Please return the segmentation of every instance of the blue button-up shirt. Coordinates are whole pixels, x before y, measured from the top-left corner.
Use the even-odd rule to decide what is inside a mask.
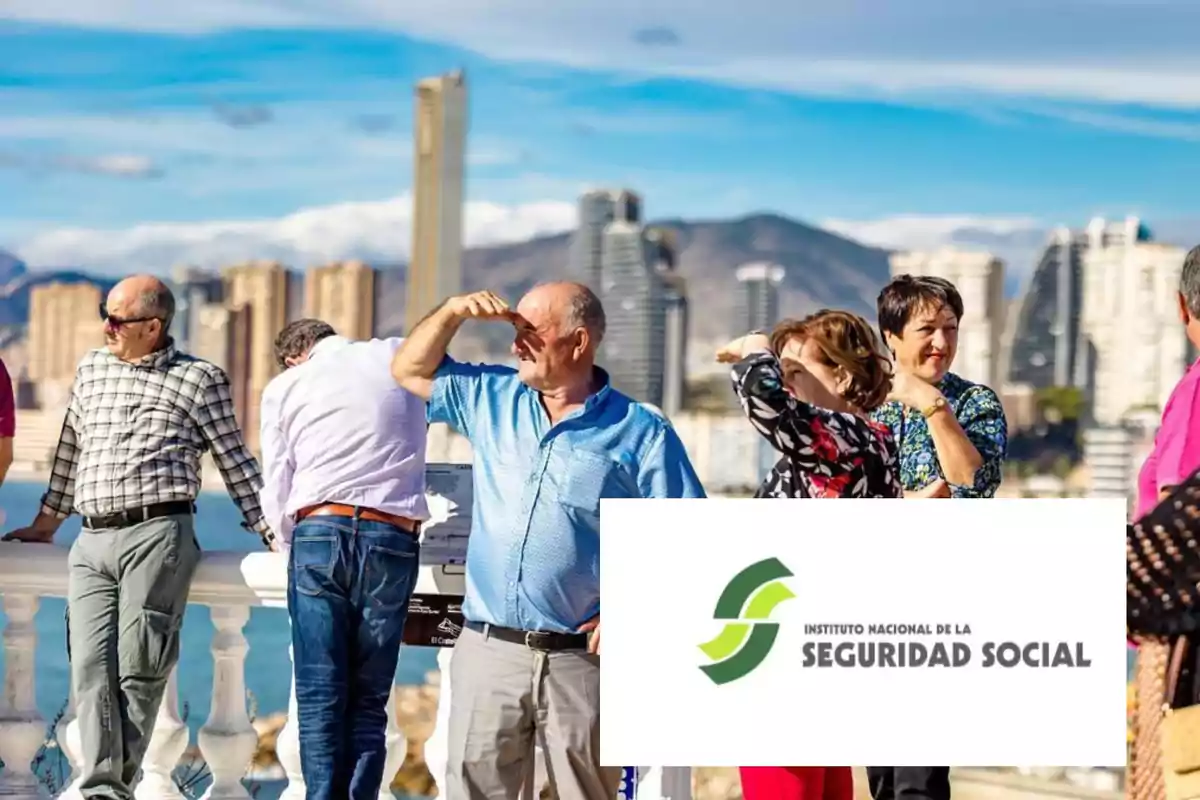
[[[677,433],[663,417],[610,387],[602,369],[603,386],[586,401],[584,407],[552,425],[537,392],[524,384],[510,367],[459,363],[447,357],[436,374],[427,411],[428,422],[444,422],[469,439],[473,450],[474,493],[472,530],[468,548],[463,612],[466,620],[522,630],[572,631],[599,613],[600,498],[686,498],[706,496]]]

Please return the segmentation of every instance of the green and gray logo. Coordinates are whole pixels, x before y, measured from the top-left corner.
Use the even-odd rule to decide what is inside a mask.
[[[769,558],[750,565],[735,576],[720,595],[714,614],[716,620],[731,620],[715,638],[698,646],[713,663],[700,667],[714,683],[721,685],[743,677],[760,665],[768,655],[775,641],[780,625],[776,622],[767,621],[777,605],[796,596],[780,579],[793,576],[792,572],[776,558]]]

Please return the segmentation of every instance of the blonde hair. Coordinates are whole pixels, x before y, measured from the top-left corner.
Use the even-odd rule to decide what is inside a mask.
[[[771,335],[771,349],[778,356],[791,339],[813,340],[822,354],[824,362],[832,367],[842,367],[851,377],[850,385],[843,393],[843,399],[864,412],[870,412],[884,403],[891,388],[892,373],[890,360],[884,355],[877,336],[872,328],[862,317],[846,311],[823,309],[802,319],[785,320],[777,325]]]

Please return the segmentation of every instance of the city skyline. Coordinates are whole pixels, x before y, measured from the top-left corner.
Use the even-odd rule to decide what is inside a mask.
[[[603,14],[587,1],[555,15],[525,15],[514,1],[428,14],[363,1],[333,15],[329,2],[306,4],[303,18],[274,2],[200,10],[72,0],[48,6],[20,0],[6,5],[0,43],[11,56],[0,135],[0,244],[36,266],[72,264],[113,269],[122,264],[180,262],[216,241],[242,235],[246,242],[301,241],[309,264],[352,258],[362,249],[407,255],[411,175],[411,85],[419,77],[461,67],[472,77],[471,141],[467,158],[465,244],[518,240],[574,228],[576,198],[587,185],[628,186],[650,197],[646,217],[725,218],[767,209],[872,243],[903,249],[954,242],[998,249],[1015,271],[1032,268],[1010,253],[1035,253],[1054,224],[1080,225],[1093,215],[1141,215],[1162,239],[1187,238],[1200,209],[1190,195],[1200,100],[1186,31],[1199,12],[1180,3],[1089,5],[1058,0],[1056,15],[1037,9],[956,8],[930,2],[856,17],[841,9],[739,8],[738,36],[716,37],[731,9],[694,9],[685,15],[666,1]],[[257,257],[252,246],[233,258]]]

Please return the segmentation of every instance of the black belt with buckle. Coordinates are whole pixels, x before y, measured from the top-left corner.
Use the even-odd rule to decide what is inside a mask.
[[[523,645],[533,650],[548,651],[577,650],[586,650],[589,633],[570,633],[543,631],[523,631],[470,621],[466,621],[465,626],[484,635],[504,641]]]
[[[157,518],[180,514],[190,514],[195,513],[195,503],[191,501],[169,501],[142,507],[136,507],[112,514],[99,516],[82,516],[83,526],[93,530],[99,529],[127,527]]]

